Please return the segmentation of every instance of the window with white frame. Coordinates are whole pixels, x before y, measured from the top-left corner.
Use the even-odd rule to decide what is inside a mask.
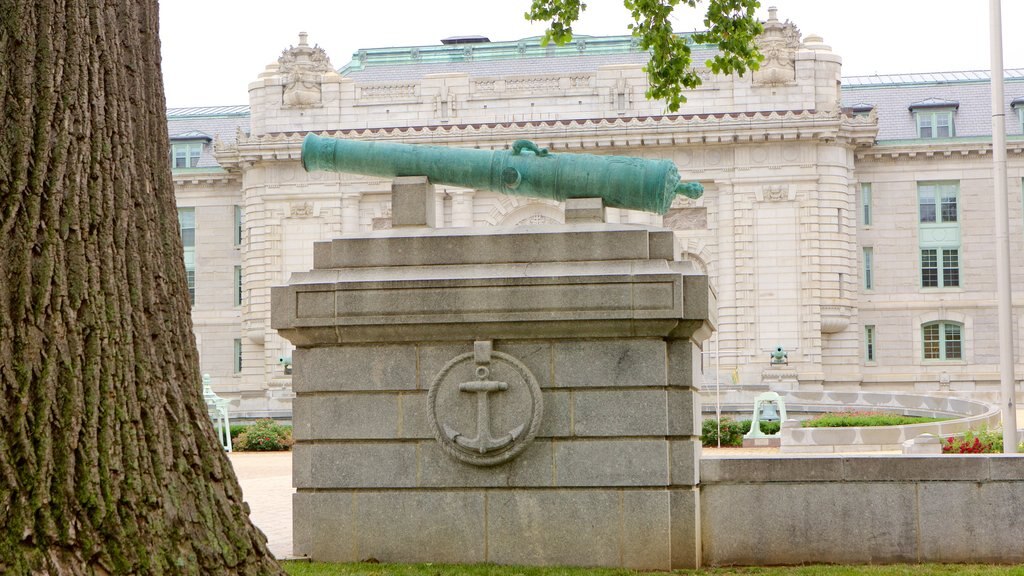
[[[233,341],[234,354],[233,355],[234,360],[233,365],[233,371],[236,375],[242,372],[242,342],[241,338],[235,338]]]
[[[864,330],[864,336],[865,348],[864,350],[866,362],[873,362],[876,360],[875,351],[875,325],[865,325]]]
[[[184,250],[184,263],[186,272],[190,302],[191,304],[195,305],[196,274],[195,259],[196,241],[196,229],[195,208],[178,208],[178,215],[181,237]]]
[[[954,182],[920,182],[918,186],[919,208],[919,220],[921,224],[938,223],[953,223],[958,222],[958,207],[959,185]]]
[[[921,287],[928,288],[960,287],[959,265],[960,253],[959,183],[950,181],[918,182],[920,265]]]
[[[922,324],[922,346],[923,360],[963,360],[963,325],[959,323],[946,321],[938,321]]]
[[[914,113],[917,127],[918,137],[922,139],[939,138],[949,138],[955,136],[954,119],[954,110],[951,108],[924,108],[915,110]]]
[[[869,183],[861,183],[861,204],[862,224],[865,226],[872,226],[872,185]]]
[[[242,302],[242,267],[237,264],[234,268],[234,306],[241,306]]]
[[[242,240],[244,217],[242,207],[238,205],[234,205],[234,229],[233,242],[235,246],[239,246],[242,244]]]
[[[959,287],[959,249],[921,249],[921,287]]]
[[[868,290],[873,289],[873,247],[864,247],[863,250],[864,278],[864,288]]]
[[[172,144],[172,169],[192,168],[197,167],[203,148],[203,142],[177,142]]]

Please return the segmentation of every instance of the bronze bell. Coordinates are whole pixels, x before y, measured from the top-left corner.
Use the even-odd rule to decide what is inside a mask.
[[[774,402],[764,402],[761,406],[761,410],[759,418],[760,421],[765,421],[774,422],[780,419],[777,407]]]

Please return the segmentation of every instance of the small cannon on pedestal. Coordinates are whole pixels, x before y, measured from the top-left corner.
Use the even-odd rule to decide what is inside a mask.
[[[682,182],[675,164],[668,160],[653,160],[631,157],[552,153],[528,140],[516,140],[510,149],[497,151],[326,138],[311,134],[304,139],[302,147],[302,163],[306,171],[324,170],[384,177],[424,176],[434,183],[561,201],[574,198],[601,198],[606,206],[666,214],[677,193],[695,199],[702,195],[703,187],[697,182]]]

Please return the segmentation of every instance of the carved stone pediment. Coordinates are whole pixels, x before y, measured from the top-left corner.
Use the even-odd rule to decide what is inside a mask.
[[[283,105],[296,107],[319,106],[321,102],[321,85],[324,74],[333,72],[333,68],[325,51],[319,46],[309,46],[307,40],[307,34],[303,32],[299,34],[300,41],[298,46],[292,46],[285,50],[278,60],[279,70],[284,79]]]
[[[753,82],[758,85],[782,85],[791,83],[795,81],[795,55],[800,46],[800,31],[793,23],[787,21],[783,23],[778,20],[775,8],[770,8],[769,13],[769,18],[764,25],[764,32],[757,40],[761,53],[765,56],[760,69],[753,74]]]

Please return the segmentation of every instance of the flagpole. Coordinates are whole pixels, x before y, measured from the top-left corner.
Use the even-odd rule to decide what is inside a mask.
[[[1016,420],[1014,358],[1012,324],[1013,317],[1010,275],[1008,202],[1007,179],[1002,46],[1001,0],[990,0],[990,33],[993,169],[994,204],[998,314],[1000,391],[1001,395],[1004,453],[1017,453],[1017,429]]]

